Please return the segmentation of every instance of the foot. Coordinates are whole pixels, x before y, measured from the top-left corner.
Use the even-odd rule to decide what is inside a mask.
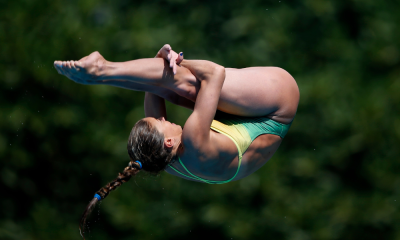
[[[96,51],[85,57],[77,61],[55,61],[54,65],[59,74],[65,75],[67,77],[77,83],[86,84],[97,84],[104,72],[107,62],[104,58],[100,53]]]

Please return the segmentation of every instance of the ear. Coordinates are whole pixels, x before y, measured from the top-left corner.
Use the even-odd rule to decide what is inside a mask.
[[[164,147],[168,148],[172,148],[174,145],[174,139],[172,138],[165,138],[164,141]]]

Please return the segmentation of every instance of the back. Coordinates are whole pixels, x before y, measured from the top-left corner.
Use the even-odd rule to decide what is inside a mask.
[[[277,148],[270,148],[269,145],[274,145],[273,142],[280,142],[280,137],[284,137],[290,125],[282,124],[266,117],[239,117],[220,112],[216,115],[216,120],[212,121],[211,129],[221,134],[215,136],[213,145],[215,149],[208,151],[206,155],[201,157],[197,155],[200,151],[194,151],[196,154],[192,154],[190,161],[186,163],[184,158],[186,154],[182,155],[176,164],[170,168],[179,174],[177,175],[187,179],[196,180],[212,184],[219,184],[226,183],[234,179],[238,180],[237,176],[240,171],[242,159],[243,155],[250,146],[253,145],[246,157],[249,160],[253,158],[256,163],[260,157],[254,156],[254,152],[260,152],[260,149],[254,149],[254,145],[269,151],[262,156],[266,161],[275,152]],[[269,141],[270,137],[265,141],[265,137],[257,137],[265,134],[280,136],[272,142]],[[237,153],[233,155],[231,141],[236,146]],[[248,176],[241,171],[240,177]],[[248,169],[244,172],[254,172],[255,170]],[[221,155],[225,158],[215,158]],[[221,137],[221,135],[228,137],[228,139]],[[237,170],[232,174],[232,169]],[[226,153],[230,152],[230,158]],[[257,138],[259,139],[253,144],[252,144]],[[227,144],[231,147],[226,148]],[[251,165],[246,164],[247,168]],[[257,170],[259,164],[256,164]],[[187,168],[193,169],[192,171]],[[189,167],[184,166],[189,165]]]

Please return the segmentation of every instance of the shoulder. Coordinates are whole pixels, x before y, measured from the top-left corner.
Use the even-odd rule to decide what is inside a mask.
[[[182,136],[182,143],[185,149],[185,153],[183,157],[189,157],[193,158],[194,157],[198,159],[205,160],[214,156],[218,154],[219,145],[218,142],[218,136],[216,136],[215,132],[209,129],[210,133],[209,137],[206,139],[198,137],[196,136],[200,135],[196,133],[197,129],[196,128],[190,129],[185,127]]]
[[[202,141],[195,138],[187,137],[186,139],[183,135],[182,143],[184,147],[184,152],[180,157],[185,164],[189,159],[191,164],[198,164],[197,167],[212,166],[216,164],[221,166],[226,164],[229,165],[233,159],[237,156],[238,152],[235,144],[226,136],[222,134],[216,132],[210,129],[210,137],[208,141]]]
[[[210,135],[208,141],[203,141],[196,138],[192,138],[193,134],[189,134],[186,138],[183,132],[182,139],[182,143],[184,147],[184,151],[181,157],[181,159],[185,162],[185,160],[190,159],[197,162],[203,166],[220,165],[229,165],[233,160],[237,156],[238,152],[237,148],[234,142],[228,137],[223,134],[214,131],[210,129]]]

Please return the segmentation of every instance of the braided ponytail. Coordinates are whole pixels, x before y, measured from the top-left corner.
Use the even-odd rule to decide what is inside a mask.
[[[87,218],[93,209],[97,202],[104,199],[109,193],[109,192],[114,190],[135,175],[142,169],[153,174],[157,174],[166,168],[167,165],[174,161],[175,157],[171,152],[171,151],[164,148],[164,135],[150,125],[146,120],[142,119],[137,122],[130,133],[127,146],[128,153],[131,159],[140,159],[141,163],[137,161],[136,162],[132,160],[122,173],[119,173],[117,178],[96,192],[95,196],[88,205],[80,220],[79,228],[82,237],[84,238],[84,230]]]
[[[83,214],[80,220],[80,222],[79,227],[81,236],[85,239],[84,237],[84,233],[86,222],[87,216],[91,213],[95,206],[97,202],[104,199],[109,193],[109,192],[114,190],[121,185],[129,180],[130,178],[138,173],[142,167],[141,163],[138,161],[132,161],[134,160],[130,161],[128,166],[124,169],[122,173],[118,173],[118,177],[112,181],[95,193],[95,196],[88,205]]]

